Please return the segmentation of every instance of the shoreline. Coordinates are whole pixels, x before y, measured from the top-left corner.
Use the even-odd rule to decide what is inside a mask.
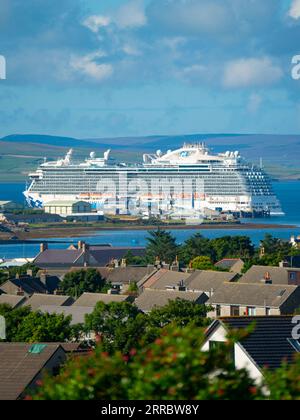
[[[261,230],[271,230],[300,229],[300,227],[293,225],[272,224],[256,223],[242,223],[238,224],[192,225],[177,225],[171,226],[167,225],[155,226],[131,226],[103,227],[95,228],[95,226],[91,227],[84,227],[52,228],[39,228],[26,232],[8,233],[0,232],[0,241],[3,240],[8,241],[13,235],[17,240],[28,241],[43,238],[47,239],[56,238],[77,238],[83,236],[90,236],[95,235],[99,232],[120,231],[146,231],[155,230],[159,227],[161,229],[170,231],[171,230],[193,230],[201,232],[201,231],[214,230]],[[17,241],[11,240],[11,244]]]

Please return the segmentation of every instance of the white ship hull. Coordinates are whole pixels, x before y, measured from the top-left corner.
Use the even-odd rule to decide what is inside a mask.
[[[144,165],[129,166],[116,164],[110,161],[109,151],[105,153],[104,158],[98,160],[93,152],[86,162],[77,164],[73,163],[71,150],[63,160],[43,164],[35,173],[30,174],[32,183],[24,194],[30,207],[42,208],[52,201],[86,201],[91,203],[93,209],[107,213],[168,215],[187,212],[200,214],[207,210],[245,215],[283,215],[280,204],[273,191],[270,180],[263,170],[250,165],[243,161],[238,152],[215,155],[210,155],[204,145],[185,145],[180,149],[163,155],[159,150],[156,155],[144,155]]]

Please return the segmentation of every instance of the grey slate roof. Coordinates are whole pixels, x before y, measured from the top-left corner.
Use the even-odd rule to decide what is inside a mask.
[[[123,259],[130,250],[133,256],[138,256],[143,257],[145,254],[145,248],[139,247],[132,248],[126,247],[96,247],[90,246],[90,253],[91,257],[95,259],[98,266],[100,267],[104,267],[111,263],[113,259],[119,260]]]
[[[267,367],[271,369],[279,368],[281,364],[284,360],[291,363],[297,352],[298,352],[291,341],[292,337],[292,330],[295,326],[292,322],[292,316],[271,316],[267,317],[234,317],[236,318],[227,317],[221,318],[213,323],[208,332],[209,336],[220,323],[224,325],[226,329],[245,329],[249,326],[255,324],[255,331],[240,342],[242,346],[260,369]]]
[[[116,268],[109,272],[109,273],[106,278],[108,282],[115,283],[121,283],[128,284],[134,282],[132,283],[137,283],[142,280],[145,276],[150,274],[153,270],[153,268],[143,267],[128,266],[123,268],[121,267]]]
[[[45,286],[40,280],[36,278],[26,277],[22,277],[19,279],[10,279],[8,280],[0,286],[0,290],[8,294],[17,294],[18,290],[22,289],[26,295],[31,295],[35,293],[44,293],[48,292]]]
[[[145,289],[149,288],[157,290],[164,290],[174,288],[176,288],[182,280],[188,291],[200,291],[208,293],[213,289],[215,290],[225,282],[231,281],[235,278],[236,274],[234,273],[211,271],[201,271],[199,270],[192,273],[188,273],[178,272],[162,269],[153,275],[142,285]]]
[[[39,267],[43,268],[43,266],[68,265],[74,265],[79,258],[83,252],[82,250],[73,250],[67,249],[63,250],[53,249],[47,249],[36,257],[34,261],[34,264]]]
[[[298,288],[297,286],[277,285],[253,284],[229,283],[225,283],[220,286],[209,300],[208,303],[214,305],[214,304],[233,305],[240,305],[255,306],[275,308],[280,308],[281,306]]]
[[[69,296],[56,295],[42,294],[34,294],[25,302],[24,302],[22,306],[30,306],[32,310],[32,311],[36,311],[41,306],[47,305],[48,306],[66,306],[70,305],[75,301]]]
[[[94,310],[94,307],[82,306],[51,306],[44,305],[39,307],[39,310],[45,313],[54,314],[62,314],[66,316],[72,316],[72,318],[71,325],[82,324],[85,322],[85,315],[91,314]]]
[[[187,285],[189,290],[193,290],[202,291],[208,293],[213,289],[214,291],[224,284],[224,282],[229,282],[233,281],[236,276],[235,273],[222,272],[212,271],[196,271],[187,279]]]
[[[2,304],[6,304],[10,305],[13,309],[16,308],[22,304],[26,301],[26,298],[27,297],[14,295],[13,295],[4,294],[0,295],[0,305]]]
[[[181,292],[173,291],[159,290],[145,289],[141,295],[136,299],[134,303],[141,311],[145,312],[149,312],[155,307],[162,307],[166,305],[171,301],[178,299],[186,300],[203,304],[208,300],[207,296],[201,292]]]
[[[106,304],[113,302],[124,302],[128,300],[129,300],[129,296],[125,295],[104,294],[102,293],[83,293],[74,303],[72,306],[91,307],[95,307],[98,302],[102,302]]]
[[[61,363],[66,359],[62,357],[65,354],[62,348],[57,344],[47,344],[45,349],[39,354],[31,354],[29,351],[32,345],[31,344],[15,343],[0,343],[0,400],[15,400],[19,398],[24,391],[42,370],[47,362],[58,352],[61,351]]]
[[[217,267],[219,267],[223,269],[227,269],[229,270],[233,268],[237,263],[239,263],[243,264],[243,261],[240,259],[232,259],[226,258],[219,261],[214,265]]]
[[[178,287],[179,282],[183,281],[187,285],[187,280],[192,274],[180,272],[171,271],[164,269],[162,269],[156,273],[142,285],[146,289],[164,290]]]
[[[279,267],[261,266],[253,266],[245,273],[239,281],[241,283],[263,283],[266,273],[269,273],[273,284],[281,285],[288,284],[288,269]],[[290,270],[291,271],[298,271],[296,269]]]

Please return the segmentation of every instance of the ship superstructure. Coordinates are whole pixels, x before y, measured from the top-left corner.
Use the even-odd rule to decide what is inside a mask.
[[[73,150],[69,151],[64,159],[53,162],[43,162],[36,172],[29,174],[31,184],[24,194],[30,206],[41,207],[53,200],[83,200],[92,203],[94,209],[109,214],[175,215],[184,213],[201,214],[205,209],[248,216],[278,215],[283,214],[280,204],[273,191],[270,179],[263,169],[250,164],[243,159],[238,151],[212,154],[204,143],[185,144],[179,149],[164,153],[159,150],[154,154],[144,154],[142,163],[131,165],[117,162],[111,158],[111,150],[106,151],[100,159],[94,151],[84,162],[73,161]]]

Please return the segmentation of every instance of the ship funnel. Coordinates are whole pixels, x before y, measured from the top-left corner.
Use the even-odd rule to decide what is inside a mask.
[[[104,160],[107,161],[109,160],[109,155],[110,157],[111,150],[110,149],[108,150],[104,153]]]

